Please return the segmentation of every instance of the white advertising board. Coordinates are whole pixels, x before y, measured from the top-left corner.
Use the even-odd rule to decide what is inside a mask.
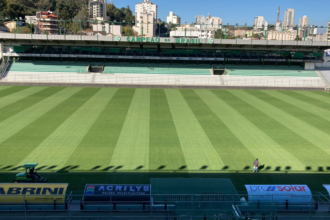
[[[329,194],[330,196],[330,185],[325,184],[322,186],[324,186]]]
[[[248,193],[249,201],[275,201],[281,204],[285,204],[287,200],[291,204],[309,204],[312,200],[312,193],[307,185],[245,185],[246,189]]]
[[[330,60],[330,48],[329,50],[325,50],[324,53],[324,60]]]

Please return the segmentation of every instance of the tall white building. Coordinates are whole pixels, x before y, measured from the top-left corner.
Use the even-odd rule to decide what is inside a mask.
[[[264,29],[265,31],[268,30],[268,22],[266,20],[264,24]]]
[[[279,22],[276,22],[275,29],[277,31],[282,31],[282,29],[283,23],[281,21],[277,21]]]
[[[295,10],[293,9],[288,9],[285,11],[285,15],[283,27],[285,30],[289,30],[288,29],[292,30],[294,26],[294,22]]]
[[[314,26],[309,29],[309,34],[311,34],[316,35],[318,32],[318,28],[315,28]]]
[[[254,29],[256,30],[261,29],[265,29],[268,24],[265,20],[263,16],[256,16],[254,20]]]
[[[309,24],[309,18],[305,15],[301,18],[300,19],[299,26],[300,28],[306,26],[310,25]]]
[[[208,28],[221,29],[222,27],[223,20],[219,17],[212,17],[209,13],[207,17],[200,15],[196,16],[196,23],[195,27],[202,29]]]
[[[100,20],[104,21],[109,19],[107,19],[107,14],[106,10],[107,6],[107,0],[90,0],[89,3],[89,14],[91,19],[96,20]]]
[[[158,7],[154,3],[149,1],[150,0],[145,0],[142,2],[138,2],[140,3],[136,4],[135,11],[135,16],[136,20],[135,21],[135,26],[132,28],[141,36],[143,32],[143,36],[147,36],[151,37],[155,35],[156,30],[157,26],[157,11]]]
[[[168,15],[167,18],[167,23],[176,24],[180,25],[181,21],[181,18],[177,15],[172,12],[174,11],[170,11],[169,17]]]

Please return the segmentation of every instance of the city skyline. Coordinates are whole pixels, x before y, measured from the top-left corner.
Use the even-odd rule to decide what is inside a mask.
[[[280,19],[284,23],[285,10],[292,7],[295,11],[294,23],[299,25],[299,19],[305,15],[309,18],[309,25],[326,26],[330,18],[326,17],[328,7],[324,7],[326,5],[330,6],[329,2],[325,0],[319,0],[324,2],[323,7],[319,7],[319,4],[310,4],[310,2],[306,0],[279,0],[275,2],[263,2],[259,1],[255,2],[249,2],[249,7],[245,0],[238,0],[234,3],[232,2],[228,2],[205,0],[201,3],[196,0],[184,1],[166,0],[168,1],[152,0],[151,1],[158,5],[158,18],[166,22],[166,19],[170,11],[173,11],[181,17],[181,23],[191,23],[195,21],[197,15],[206,15],[210,13],[213,16],[219,17],[223,19],[223,24],[236,24],[253,26],[255,16],[263,16],[269,24],[275,24],[277,21],[277,17],[278,7],[281,6]],[[130,6],[130,8],[134,10],[136,4],[142,0],[113,0],[115,5],[120,8]],[[228,10],[231,6],[233,10]],[[232,16],[234,12],[236,16]]]

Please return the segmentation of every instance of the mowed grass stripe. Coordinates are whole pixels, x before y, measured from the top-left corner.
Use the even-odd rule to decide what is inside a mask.
[[[199,171],[207,166],[209,171],[222,170],[225,165],[217,153],[217,152],[208,138],[189,106],[186,102],[184,98],[181,94],[179,90],[165,90],[165,91],[172,115],[176,128],[181,145],[182,150],[184,154],[186,163],[188,167],[189,172],[194,172]]]
[[[303,94],[294,92],[295,91],[278,91],[278,92],[302,101],[308,103],[312,105],[323,109],[328,110],[330,109],[330,103],[327,103],[311,97],[309,97]]]
[[[136,89],[135,93],[133,98],[126,118],[121,132],[109,165],[119,166],[122,165],[126,165],[120,170],[128,170],[132,171],[136,170],[140,170],[149,171],[149,132],[150,110],[150,89]]]
[[[326,92],[314,91],[310,91],[308,92],[313,93],[317,95],[322,96],[328,99],[330,98],[330,92]]]
[[[96,171],[98,170],[111,171],[114,167],[107,166],[110,162],[125,120],[127,116],[130,105],[136,89],[119,89],[112,98],[85,136],[71,156],[67,161],[66,166],[80,166],[84,165],[90,169]],[[128,160],[126,164],[120,164],[124,166],[130,162]],[[121,167],[117,167],[119,170]]]
[[[330,154],[330,149],[328,143],[330,140],[330,134],[326,131],[329,131],[329,122],[321,118],[302,109],[295,107],[298,106],[297,102],[302,102],[299,100],[293,100],[295,99],[286,100],[284,94],[276,92],[263,91],[261,95],[257,97],[263,100],[273,108],[276,108],[275,112],[271,115],[277,115],[276,119],[284,125],[311,143],[329,154]],[[325,129],[322,128],[317,122],[322,123]]]
[[[301,94],[308,97],[318,100],[322,102],[324,102],[328,104],[330,104],[330,92],[324,92],[308,91],[295,91],[296,93]]]
[[[6,86],[0,85],[0,91],[7,89],[13,87],[11,86]]]
[[[44,100],[20,112],[4,121],[0,122],[0,144],[24,128],[55,107],[82,89],[80,88],[71,87],[63,89],[56,93],[50,96]],[[1,153],[0,158],[1,160]]]
[[[34,94],[47,88],[48,87],[31,87],[26,89],[12,94],[4,97],[0,99],[0,109],[6,106],[7,106],[16,102],[24,98]],[[0,110],[0,114],[1,114],[1,110]]]
[[[1,88],[3,88],[0,91],[0,98],[3,98],[4,97],[12,94],[26,89],[30,87],[27,86],[15,86],[11,87],[2,87],[4,88],[0,87]]]
[[[253,165],[253,161],[257,158],[262,162],[267,162],[267,167],[271,167],[267,171],[271,172],[277,167],[279,163],[285,163],[288,161],[293,161],[296,165],[295,169],[301,170],[305,170],[305,165],[302,163],[285,149],[266,134],[244,116],[239,113],[238,110],[215,94],[223,91],[212,92],[208,90],[197,90],[195,91],[217,116],[239,140],[243,143],[246,150],[237,149],[237,153],[228,155],[228,160],[232,160],[231,164],[234,163],[242,163],[240,167],[245,162],[245,166],[250,167],[246,171],[250,172]],[[219,137],[226,139],[227,135],[223,136]],[[272,158],[268,156],[272,154]],[[231,149],[231,146],[227,147]]]
[[[64,89],[65,88],[57,87],[50,87],[45,89],[26,97],[11,104],[0,109],[0,123],[5,120],[22,111],[30,107],[52,95]]]
[[[276,112],[278,109],[274,106],[270,105],[266,102],[258,98],[257,91],[230,91],[231,95],[228,99],[237,99],[244,103],[236,108],[249,119],[253,123],[266,133],[269,136],[305,165],[314,167],[326,163],[328,156],[326,152],[320,149],[304,138],[305,134],[299,132],[298,128],[295,124],[295,117],[287,117],[285,121],[283,120],[287,115],[282,111],[278,116]],[[289,161],[285,164],[278,164],[283,168],[286,166],[291,166],[294,170],[296,165]]]
[[[90,88],[85,88],[75,94],[66,100],[49,111],[5,141],[0,144],[0,150],[4,152],[0,156],[7,159],[4,160],[6,164],[16,164],[20,162],[41,143],[59,126],[74,112],[84,104],[90,97],[96,93],[100,89]]]
[[[214,102],[217,100],[207,95],[202,99],[192,90],[180,90],[187,103],[193,112],[196,118],[203,129],[208,138],[217,152],[219,156],[228,170],[244,170],[245,167],[252,164],[252,163],[255,158],[251,153],[233,133],[219,118],[216,113],[224,114],[220,105],[219,108],[211,110],[209,106],[205,104],[206,100],[210,99]],[[234,118],[234,114],[236,114],[231,113],[225,117]]]
[[[187,166],[176,129],[171,112],[164,89],[153,89],[150,93],[150,116],[149,151],[149,168],[152,172],[153,170],[164,171],[175,171],[182,167]]]
[[[118,89],[112,89],[102,88],[80,107],[52,133],[17,165],[22,164],[27,161],[37,161],[44,166],[57,166],[57,168],[61,168],[65,164],[81,141],[94,123],[117,90]],[[84,169],[87,164],[82,164],[78,169]]]
[[[282,101],[286,103],[298,111],[302,111],[301,113],[304,117],[315,116],[324,120],[327,120],[329,124],[330,122],[330,117],[329,119],[330,112],[330,108],[328,109],[319,107],[307,101],[303,101],[295,97],[295,92],[291,91],[285,91],[284,93],[278,90],[275,94],[274,91],[263,91],[264,93]],[[309,113],[304,114],[302,113],[307,112]],[[296,115],[297,114],[293,115],[296,116]]]

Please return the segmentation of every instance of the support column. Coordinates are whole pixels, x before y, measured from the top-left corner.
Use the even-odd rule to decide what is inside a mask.
[[[4,44],[0,43],[0,61],[3,57],[3,45]]]

